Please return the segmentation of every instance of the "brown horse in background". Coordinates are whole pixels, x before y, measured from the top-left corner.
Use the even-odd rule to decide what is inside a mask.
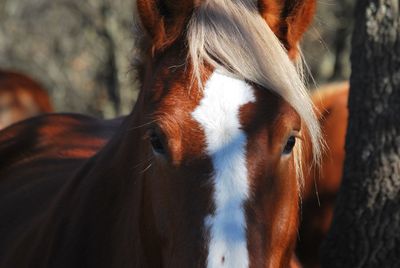
[[[348,112],[347,105],[349,90],[349,86],[348,82],[343,82],[325,86],[313,92],[312,98],[316,108],[319,112],[319,120],[326,145],[326,149],[322,155],[321,170],[311,170],[309,174],[305,179],[305,187],[303,196],[302,217],[297,248],[297,252],[300,260],[304,267],[319,267],[320,246],[328,231],[332,220],[334,206],[337,193],[341,183],[345,153],[345,138],[347,126]]]
[[[11,71],[0,70],[0,130],[14,123],[30,117],[45,113],[49,113],[53,111],[53,109],[46,91],[40,84],[23,74]]]
[[[314,12],[315,1],[306,0],[292,1],[258,0],[240,0],[174,1],[138,0],[137,5],[142,27],[141,47],[143,51],[139,64],[141,87],[135,109],[122,121],[103,121],[75,115],[50,115],[28,120],[0,132],[0,216],[4,220],[0,221],[0,267],[239,267],[284,267],[295,266],[294,250],[297,234],[301,180],[303,176],[301,161],[304,145],[310,145],[312,163],[320,159],[320,132],[311,101],[292,60],[296,58],[298,42]]]

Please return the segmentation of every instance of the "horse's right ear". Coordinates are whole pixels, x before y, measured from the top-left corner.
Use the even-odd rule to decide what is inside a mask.
[[[171,45],[183,33],[185,25],[193,10],[200,0],[137,0],[137,8],[142,25],[152,39],[153,50],[161,50]]]

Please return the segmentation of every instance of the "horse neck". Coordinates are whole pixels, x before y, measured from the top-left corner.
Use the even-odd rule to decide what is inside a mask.
[[[58,197],[54,205],[37,224],[23,239],[14,252],[15,258],[10,258],[12,264],[21,254],[25,254],[24,260],[17,260],[17,265],[12,267],[76,267],[80,266],[97,267],[141,267],[145,266],[142,249],[140,242],[140,225],[142,197],[142,180],[141,175],[143,160],[140,147],[142,130],[131,130],[133,125],[140,120],[139,109],[135,108],[134,112],[124,122],[117,133],[111,140],[99,153],[89,160],[67,184]]]

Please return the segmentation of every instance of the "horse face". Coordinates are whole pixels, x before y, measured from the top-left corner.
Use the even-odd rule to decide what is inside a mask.
[[[297,224],[298,200],[298,187],[294,164],[293,148],[295,137],[300,131],[300,118],[290,105],[281,98],[267,90],[230,76],[210,67],[204,74],[204,90],[191,82],[190,72],[176,61],[178,50],[166,52],[151,73],[152,78],[144,82],[146,109],[144,124],[148,126],[144,134],[151,159],[151,167],[145,171],[145,210],[146,226],[154,228],[150,237],[143,238],[149,249],[157,248],[161,252],[160,260],[168,267],[204,266],[213,267],[266,267],[287,266],[291,256]],[[182,66],[170,68],[166,66]]]
[[[260,86],[227,71],[231,66],[238,67],[234,59],[226,64],[226,59],[209,57],[210,62],[198,67],[194,59],[192,46],[187,47],[184,28],[193,9],[203,7],[197,1],[179,5],[173,1],[166,1],[161,4],[151,1],[138,1],[138,7],[142,21],[152,40],[147,50],[147,60],[142,66],[142,86],[140,99],[145,107],[141,124],[147,126],[144,136],[152,163],[145,171],[144,190],[144,204],[142,241],[151,264],[171,267],[288,267],[292,257],[298,218],[298,185],[293,150],[301,125],[300,115],[277,93],[279,89]],[[208,4],[220,4],[217,0],[210,0]],[[166,12],[175,7],[179,12]],[[224,18],[222,13],[215,19]],[[191,52],[191,61],[186,59]],[[193,77],[200,79],[199,85]],[[293,67],[289,61],[286,67]],[[281,48],[277,42],[277,50]]]

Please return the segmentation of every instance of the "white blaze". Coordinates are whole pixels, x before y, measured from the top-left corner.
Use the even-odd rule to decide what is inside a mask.
[[[210,238],[208,247],[207,268],[228,267],[243,268],[249,265],[246,234],[246,219],[243,205],[249,194],[248,177],[246,162],[246,150],[247,138],[241,127],[239,117],[240,106],[255,101],[253,89],[245,82],[225,75],[215,70],[205,85],[204,96],[199,105],[192,114],[193,118],[201,125],[205,133],[208,154],[212,160],[214,171],[213,177],[214,191],[215,213],[206,217],[205,224],[210,233]]]

